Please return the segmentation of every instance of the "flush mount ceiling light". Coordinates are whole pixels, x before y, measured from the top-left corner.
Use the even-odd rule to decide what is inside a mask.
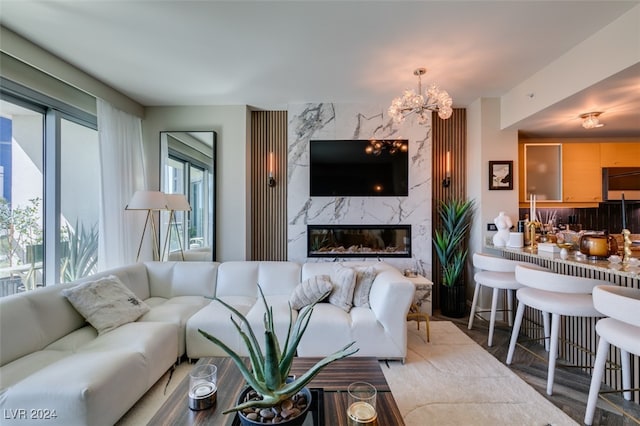
[[[586,129],[591,129],[601,127],[605,124],[600,123],[598,118],[603,112],[590,112],[579,115],[583,120],[582,127]]]
[[[418,117],[418,124],[426,124],[432,111],[438,112],[438,116],[442,119],[448,119],[452,114],[452,100],[447,91],[441,89],[435,84],[431,84],[424,93],[422,93],[421,76],[427,73],[426,68],[419,68],[414,71],[414,75],[418,76],[418,89],[417,94],[413,89],[408,89],[404,91],[402,96],[394,99],[389,107],[388,112],[393,121],[398,124],[403,122],[407,116],[415,113]]]

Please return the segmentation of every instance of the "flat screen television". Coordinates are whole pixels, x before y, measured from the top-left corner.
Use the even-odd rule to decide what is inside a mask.
[[[408,152],[397,151],[393,155],[385,148],[379,155],[369,154],[365,151],[369,144],[369,140],[310,140],[310,196],[408,196]]]

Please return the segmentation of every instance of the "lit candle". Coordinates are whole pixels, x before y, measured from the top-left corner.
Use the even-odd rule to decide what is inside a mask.
[[[624,193],[623,192],[621,196],[622,204],[622,230],[627,229],[626,222],[625,203]]]

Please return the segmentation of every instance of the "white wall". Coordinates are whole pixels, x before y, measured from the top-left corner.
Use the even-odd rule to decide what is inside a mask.
[[[431,163],[432,152],[430,120],[427,125],[417,125],[413,117],[395,129],[390,127],[385,106],[375,105],[320,103],[310,104],[288,105],[288,198],[287,203],[288,225],[288,258],[294,261],[307,262],[307,224],[340,224],[351,225],[412,224],[412,259],[386,258],[384,260],[402,269],[410,267],[417,269],[427,277],[431,277]],[[369,139],[373,137],[384,139],[401,137],[409,140],[409,195],[405,197],[309,197],[309,139]]]
[[[216,253],[218,261],[243,260],[248,259],[249,232],[248,234],[250,185],[248,163],[249,159],[248,124],[250,115],[246,106],[198,106],[146,107],[145,118],[142,122],[148,189],[159,189],[160,131],[215,131],[217,135],[216,185],[217,199]]]
[[[472,103],[467,110],[467,187],[468,197],[476,200],[476,213],[474,217],[469,244],[469,252],[467,274],[467,283],[474,283],[473,277],[472,252],[489,252],[498,253],[484,247],[486,238],[490,238],[496,233],[487,231],[487,224],[491,223],[501,210],[516,224],[518,219],[519,194],[518,175],[519,171],[518,156],[518,135],[516,130],[500,130],[500,98],[483,98]],[[513,161],[513,190],[488,190],[488,161]],[[487,291],[487,297],[482,297],[479,302],[480,307],[490,306],[490,296]],[[472,298],[474,286],[470,284],[467,288],[468,299]]]

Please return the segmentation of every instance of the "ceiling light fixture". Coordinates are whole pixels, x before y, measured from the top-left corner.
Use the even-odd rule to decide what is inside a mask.
[[[406,117],[414,113],[418,115],[418,124],[426,124],[430,116],[429,112],[436,111],[441,119],[448,119],[452,114],[452,99],[446,90],[442,90],[435,84],[431,84],[424,93],[422,93],[421,76],[427,73],[426,68],[419,68],[414,71],[414,75],[418,76],[418,93],[411,89],[404,90],[402,97],[394,98],[389,108],[388,112],[393,121],[398,124],[403,122]]]
[[[579,115],[583,120],[582,127],[586,129],[591,129],[601,127],[605,124],[600,123],[598,118],[603,112],[590,112]]]

